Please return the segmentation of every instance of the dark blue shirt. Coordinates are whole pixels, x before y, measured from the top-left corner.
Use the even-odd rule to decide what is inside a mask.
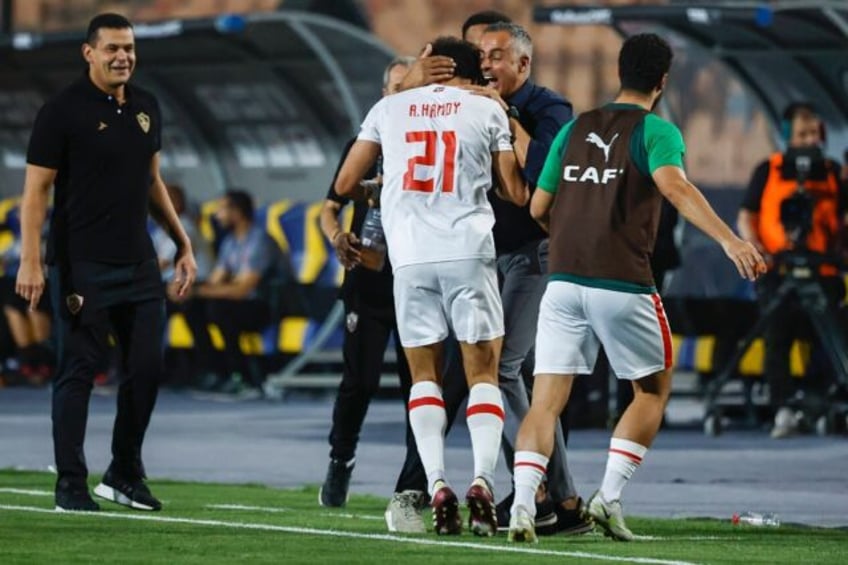
[[[553,140],[562,127],[573,118],[572,106],[568,101],[558,94],[548,89],[537,85],[528,80],[505,102],[519,109],[519,122],[531,137],[527,158],[523,173],[532,194]],[[522,208],[498,198],[492,190],[488,196],[495,214],[496,221],[493,231],[497,254],[509,253],[531,242],[547,238],[546,234],[529,214],[529,203]]]

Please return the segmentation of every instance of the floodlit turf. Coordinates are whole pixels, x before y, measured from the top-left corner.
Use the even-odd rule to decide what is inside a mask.
[[[317,487],[308,487],[301,490],[277,490],[255,485],[225,485],[150,481],[151,490],[164,501],[164,511],[156,513],[137,512],[100,500],[103,511],[94,515],[51,512],[54,475],[0,470],[0,562],[5,564],[58,563],[330,563],[487,563],[593,563],[614,562],[637,563],[848,563],[848,532],[839,530],[788,527],[772,528],[741,527],[713,520],[677,520],[629,518],[630,529],[644,538],[631,543],[615,543],[597,534],[574,537],[543,537],[538,545],[507,544],[504,533],[492,539],[477,538],[469,533],[447,537],[387,534],[383,517],[386,500],[367,496],[353,496],[345,509],[322,509],[317,503]]]

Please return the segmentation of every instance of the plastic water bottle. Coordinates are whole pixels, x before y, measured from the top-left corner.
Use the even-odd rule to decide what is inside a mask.
[[[741,514],[737,513],[733,514],[731,521],[733,525],[746,524],[751,526],[764,527],[776,527],[780,526],[780,521],[777,515],[773,513],[766,513],[746,512]]]
[[[361,263],[363,267],[376,271],[380,271],[384,268],[387,249],[381,218],[381,211],[379,207],[371,207],[366,214],[360,236],[361,246],[360,252],[361,256]]]

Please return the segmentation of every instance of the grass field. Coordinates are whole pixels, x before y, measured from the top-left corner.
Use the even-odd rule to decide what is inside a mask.
[[[353,496],[345,509],[322,509],[317,503],[317,488],[313,486],[297,490],[277,490],[257,485],[225,485],[150,481],[153,492],[164,501],[165,509],[158,513],[142,513],[100,500],[103,512],[91,514],[53,513],[53,475],[0,470],[0,564],[61,563],[396,563],[483,562],[487,564],[516,563],[793,563],[848,563],[848,535],[847,531],[783,526],[776,528],[741,527],[714,520],[677,520],[630,518],[628,524],[641,538],[631,543],[615,543],[596,533],[577,537],[549,537],[532,546],[507,544],[505,534],[486,540],[467,534],[452,537],[387,535],[383,518],[386,500],[377,497]]]

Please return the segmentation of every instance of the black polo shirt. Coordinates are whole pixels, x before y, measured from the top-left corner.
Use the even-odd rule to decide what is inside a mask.
[[[56,170],[54,209],[48,242],[47,261],[51,264],[79,261],[89,261],[117,264],[128,264],[156,258],[147,229],[148,204],[151,182],[151,160],[161,145],[161,115],[157,101],[151,93],[135,86],[125,86],[126,101],[122,107],[116,99],[96,87],[86,74],[43,105],[36,117],[27,153],[27,163]]]
[[[358,265],[346,273],[340,295],[350,309],[361,311],[374,315],[394,316],[392,267],[387,257],[382,271],[377,272]],[[339,171],[356,138],[349,140],[343,151],[337,169],[327,195],[327,199],[339,203],[342,207],[349,203],[350,199],[338,195],[333,188]],[[364,201],[354,201],[354,213],[350,232],[360,235],[368,208],[368,204]],[[375,165],[366,174],[364,178],[368,179],[376,177],[377,172]]]

